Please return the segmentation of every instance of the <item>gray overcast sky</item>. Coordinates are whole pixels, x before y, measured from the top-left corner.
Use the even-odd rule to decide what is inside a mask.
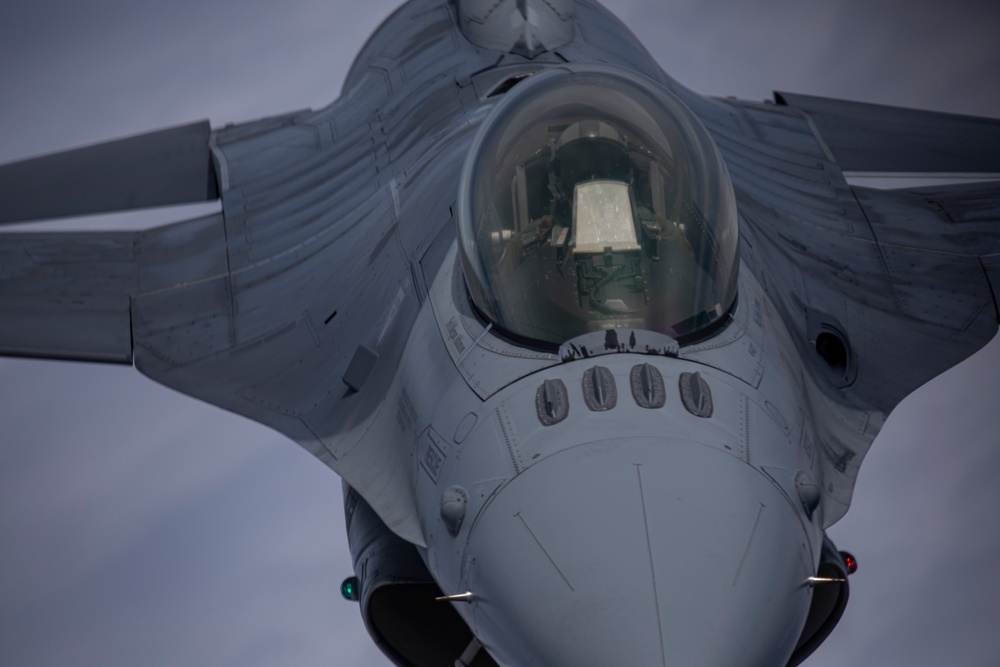
[[[387,665],[362,629],[356,606],[340,601],[336,586],[350,572],[337,477],[294,445],[265,428],[166,390],[127,368],[0,359],[0,664],[20,667],[160,665]],[[396,2],[220,1],[84,0],[10,0],[0,5],[0,162],[208,117],[214,126],[304,107],[320,107],[335,99],[352,57]],[[919,391],[896,410],[862,468],[852,511],[830,532],[839,547],[854,551],[861,563],[845,618],[809,666],[994,666],[1000,663],[1000,594],[994,565],[1000,553],[1000,379],[1000,344],[995,340],[984,351]],[[796,2],[777,0],[645,2],[618,0],[608,3],[676,79],[701,93],[763,99],[776,89],[1000,117],[1000,4],[980,2]]]

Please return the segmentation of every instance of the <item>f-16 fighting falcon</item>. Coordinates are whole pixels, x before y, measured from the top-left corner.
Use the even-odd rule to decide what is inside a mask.
[[[396,665],[799,665],[817,649],[844,615],[856,559],[826,533],[848,511],[862,461],[889,414],[907,395],[989,343],[997,330],[1000,277],[1000,121],[785,92],[765,102],[701,96],[669,76],[621,22],[596,2],[577,0],[410,0],[384,22],[357,55],[338,99],[328,106],[218,127],[201,121],[0,166],[0,223],[14,225],[0,235],[0,354],[131,365],[160,384],[268,426],[296,443],[343,479],[345,523],[354,569],[341,585],[379,649]],[[142,228],[95,231],[72,227],[77,216],[208,202],[213,209],[190,219]],[[859,185],[855,177],[881,175],[963,176],[965,183],[882,190]],[[61,232],[19,224],[66,217]]]

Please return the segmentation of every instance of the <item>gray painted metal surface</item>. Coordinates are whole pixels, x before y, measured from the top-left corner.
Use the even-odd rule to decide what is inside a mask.
[[[905,395],[982,347],[997,331],[996,292],[1000,278],[1000,190],[995,183],[889,192],[849,186],[844,170],[997,172],[994,141],[1000,121],[951,117],[783,94],[784,105],[703,98],[669,78],[621,23],[595,2],[450,2],[412,0],[385,21],[358,55],[339,100],[327,107],[217,129],[162,163],[194,183],[215,174],[223,213],[143,231],[52,233],[21,231],[0,234],[0,353],[126,363],[159,382],[267,425],[295,440],[346,480],[348,527],[366,626],[397,664],[419,664],[446,642],[444,631],[418,622],[431,617],[462,631],[463,647],[447,649],[469,664],[798,664],[833,627],[807,614],[817,597],[805,580],[831,564],[824,530],[846,513],[862,459],[889,412]],[[502,99],[531,91],[531,74],[565,64],[622,67],[679,96],[707,128],[723,157],[739,207],[739,298],[721,328],[682,344],[656,332],[616,333],[617,346],[581,341],[573,354],[512,339],[483,318],[470,302],[455,241],[459,177],[476,133]],[[105,157],[124,147],[129,164],[153,144],[142,137],[2,167],[3,187],[77,169],[84,159],[113,186],[95,199],[63,189],[51,204],[13,197],[0,203],[0,220],[9,221],[149,204]],[[168,184],[166,204],[212,195]],[[922,139],[881,130],[899,120],[910,122]],[[143,137],[189,137],[191,127]],[[449,604],[455,613],[433,616],[431,605]],[[435,604],[428,591],[462,597]]]
[[[822,143],[832,154],[843,171],[856,172],[927,172],[947,174],[987,174],[1000,175],[1000,128],[994,120],[939,112],[917,110],[780,92],[775,94],[776,103],[798,109],[808,115]]]
[[[456,3],[460,26],[464,35],[476,46],[506,53],[512,53],[532,58],[547,51],[554,51],[570,42],[574,35],[573,0],[460,0]]]
[[[0,167],[0,224],[20,221],[215,200],[220,194],[208,144],[211,131],[208,120],[190,124],[24,161]]]

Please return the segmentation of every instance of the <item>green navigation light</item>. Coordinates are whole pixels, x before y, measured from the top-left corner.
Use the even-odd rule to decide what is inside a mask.
[[[345,600],[354,601],[358,601],[360,596],[360,586],[358,578],[354,576],[345,579],[341,585],[341,593]]]

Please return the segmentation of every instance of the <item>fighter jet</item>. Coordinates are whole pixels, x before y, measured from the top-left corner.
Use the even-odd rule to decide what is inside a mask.
[[[222,214],[143,232],[5,237],[4,350],[10,354],[131,362],[154,379],[255,419],[291,436],[344,477],[356,576],[346,587],[383,650],[400,664],[488,661],[504,664],[618,663],[796,664],[823,639],[846,603],[845,561],[823,534],[846,511],[860,459],[888,411],[911,390],[987,342],[997,325],[990,297],[996,237],[969,215],[969,199],[990,206],[990,186],[883,194],[847,186],[843,171],[996,173],[995,123],[781,94],[773,105],[701,99],[661,73],[620,25],[597,6],[517,5],[496,35],[474,4],[417,3],[405,6],[377,32],[356,63],[341,99],[328,109],[214,131],[194,126],[5,169],[9,221],[222,195]],[[76,197],[37,194],[38,175],[64,171],[93,181]],[[162,165],[150,189],[139,166]],[[733,618],[765,619],[751,629],[733,625]]]

